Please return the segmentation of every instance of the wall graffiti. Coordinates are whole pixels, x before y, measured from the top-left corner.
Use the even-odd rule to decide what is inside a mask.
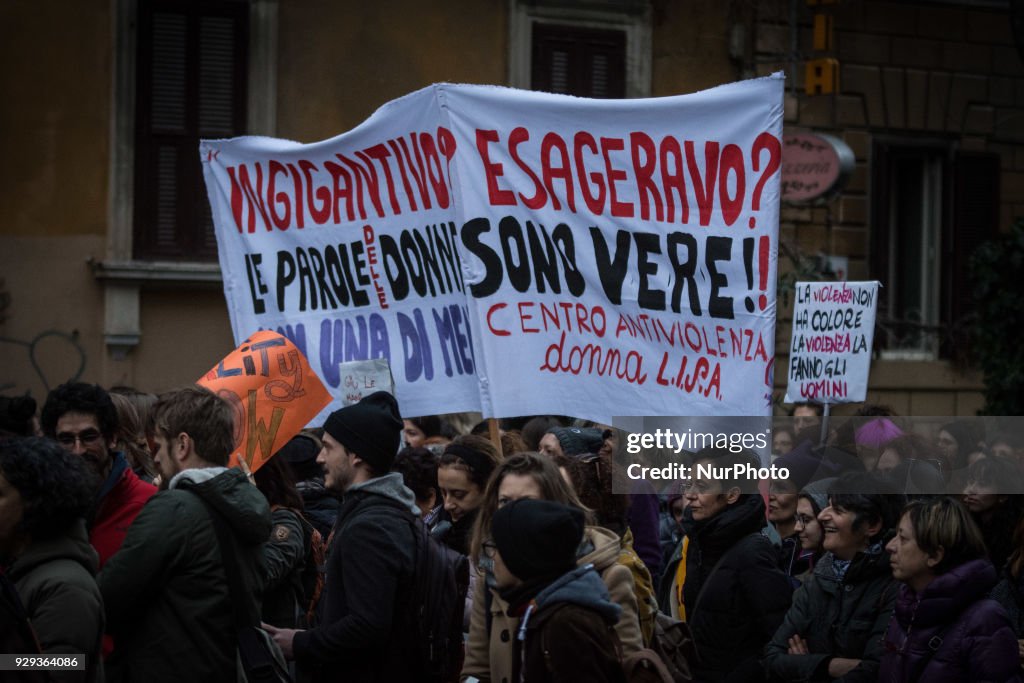
[[[10,364],[4,373],[11,372],[17,364],[27,360],[46,393],[61,382],[78,380],[85,370],[87,357],[85,351],[79,342],[77,331],[70,333],[54,330],[45,330],[29,340],[23,340],[0,336],[0,352]],[[55,344],[64,349],[60,353],[67,353],[66,357],[77,361],[77,369],[70,375],[61,377],[55,382],[47,373],[46,362],[42,357],[41,351],[43,344]],[[0,376],[0,392],[7,392],[13,389],[22,392],[27,388],[7,377]],[[54,350],[51,345],[47,352],[47,356],[54,356]],[[13,346],[18,350],[7,350]]]
[[[79,343],[77,330],[68,333],[57,330],[45,330],[29,340],[0,336],[0,357],[4,358],[8,365],[0,366],[0,392],[24,393],[31,394],[31,386],[13,379],[9,376],[27,360],[36,376],[28,381],[33,383],[36,378],[42,385],[47,394],[56,384],[65,381],[76,381],[81,377],[86,366],[87,357],[84,349]],[[47,374],[48,361],[53,358],[64,358],[68,360],[66,367],[74,365],[77,360],[77,368],[72,374],[59,377],[57,382],[51,382],[52,377]],[[0,277],[0,323],[6,322],[11,302],[11,296],[4,279]],[[43,349],[45,344],[47,348],[44,354]]]

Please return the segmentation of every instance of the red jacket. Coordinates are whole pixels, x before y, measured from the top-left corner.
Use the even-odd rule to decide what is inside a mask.
[[[99,565],[101,569],[109,558],[119,550],[129,527],[144,505],[157,491],[156,487],[141,480],[128,465],[122,454],[118,453],[115,457],[111,473],[100,492],[100,496],[90,532],[90,542],[99,555]]]

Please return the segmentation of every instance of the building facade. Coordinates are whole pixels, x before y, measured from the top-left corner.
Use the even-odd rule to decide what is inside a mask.
[[[157,391],[192,382],[233,348],[198,156],[198,139],[255,134],[312,142],[348,131],[389,100],[438,81],[501,84],[599,97],[642,97],[681,94],[780,69],[787,73],[786,130],[828,132],[842,139],[854,152],[857,165],[841,193],[820,203],[783,206],[778,367],[783,368],[788,338],[785,288],[795,275],[821,277],[828,256],[844,259],[848,279],[879,279],[884,286],[869,398],[907,414],[973,414],[982,404],[980,378],[966,366],[961,322],[967,309],[966,257],[978,242],[1008,228],[1024,207],[1024,66],[1015,44],[1009,2],[940,2],[689,0],[385,0],[373,3],[303,0],[59,0],[44,11],[26,0],[13,0],[0,7],[8,102],[0,131],[7,156],[0,193],[9,212],[0,229],[0,393],[43,395],[68,377]],[[808,94],[808,63],[816,59],[832,68],[833,85]]]

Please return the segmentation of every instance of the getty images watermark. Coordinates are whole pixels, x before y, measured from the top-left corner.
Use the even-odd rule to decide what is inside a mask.
[[[754,432],[724,432],[702,431],[700,427],[688,427],[680,431],[670,428],[658,428],[648,432],[635,432],[626,434],[625,452],[631,456],[655,453],[659,454],[690,455],[711,448],[736,454],[746,451],[753,455],[770,450],[771,430],[767,428]],[[653,463],[629,462],[626,466],[626,475],[633,480],[689,481],[693,479],[714,480],[734,482],[741,480],[750,481],[789,479],[790,474],[787,468],[774,465],[758,466],[753,462],[734,463],[726,466],[717,465],[713,462],[703,461],[694,464],[678,461]]]
[[[869,415],[817,415],[812,409],[790,417],[708,417],[614,417],[613,492],[629,494],[641,492],[678,493],[695,484],[739,486],[744,492],[765,491],[765,483],[795,492],[812,484],[823,489],[839,485],[845,492],[917,495],[953,495],[970,499],[985,495],[1024,495],[1024,418],[1011,416],[900,416],[880,405]]]

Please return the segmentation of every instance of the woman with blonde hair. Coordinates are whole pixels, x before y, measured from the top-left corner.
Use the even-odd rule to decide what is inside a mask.
[[[582,542],[576,553],[578,567],[592,563],[607,588],[612,602],[622,607],[622,614],[615,628],[624,656],[643,648],[637,612],[637,604],[632,573],[627,567],[618,563],[621,541],[617,535],[605,529],[591,525],[592,518],[551,458],[527,451],[508,458],[495,469],[487,486],[476,522],[471,547],[471,561],[480,568],[480,575],[475,586],[470,629],[462,675],[463,681],[472,676],[482,682],[512,680],[514,642],[519,624],[519,617],[508,614],[509,606],[497,592],[492,565],[481,551],[483,544],[491,540],[491,523],[496,510],[514,500],[527,499],[547,500],[572,506],[585,511],[587,520]]]
[[[997,581],[996,569],[985,556],[986,548],[980,531],[966,508],[951,497],[913,501],[904,508],[897,534],[887,545],[894,578],[902,582],[896,604],[885,635],[879,681],[886,683],[925,681],[932,683],[981,681],[992,682],[1019,681],[1018,644],[1005,610],[987,595]]]

